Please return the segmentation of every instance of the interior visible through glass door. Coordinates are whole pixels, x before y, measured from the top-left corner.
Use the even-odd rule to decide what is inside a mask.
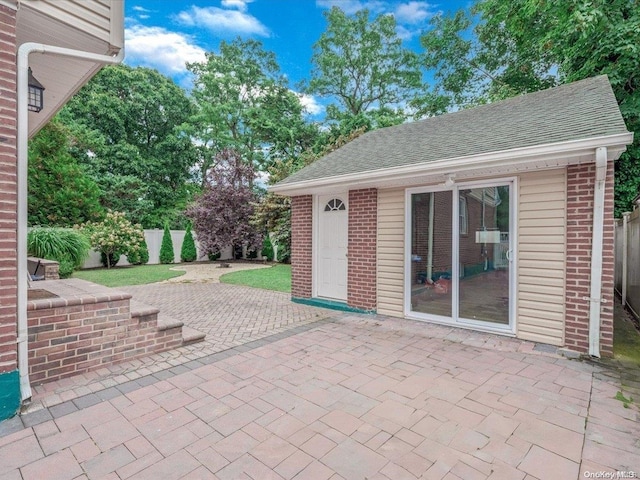
[[[459,318],[502,325],[509,325],[510,283],[510,189],[509,185],[467,189],[460,188],[458,192],[459,216],[458,254],[459,262]]]
[[[451,191],[412,194],[412,200],[411,260],[411,310],[417,312],[438,316],[447,317],[452,317],[452,205],[453,195]]]

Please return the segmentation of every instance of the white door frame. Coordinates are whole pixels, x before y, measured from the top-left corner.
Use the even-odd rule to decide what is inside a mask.
[[[319,230],[320,214],[323,212],[325,200],[333,198],[340,198],[345,205],[348,219],[349,209],[349,194],[347,190],[343,192],[328,194],[317,194],[313,196],[312,223],[312,298],[327,298],[322,297],[318,294],[319,276],[320,234]],[[348,301],[345,294],[345,298],[339,301]],[[347,234],[348,236],[348,220],[347,218]],[[346,281],[348,282],[348,271]]]
[[[517,221],[518,177],[506,177],[502,178],[481,181],[481,180],[457,183],[450,187],[438,185],[410,188],[405,189],[405,231],[404,294],[404,314],[406,318],[437,323],[507,335],[515,336],[517,327],[516,323],[517,301],[517,273],[518,269],[517,246],[517,236],[518,228]],[[469,319],[459,318],[459,275],[452,275],[452,316],[448,317],[417,312],[411,310],[411,296],[412,204],[411,199],[413,194],[448,191],[452,191],[452,238],[457,240],[452,242],[452,272],[459,272],[459,205],[458,198],[460,189],[489,187],[509,185],[510,208],[509,221],[509,251],[510,255],[509,276],[509,325],[505,326]]]

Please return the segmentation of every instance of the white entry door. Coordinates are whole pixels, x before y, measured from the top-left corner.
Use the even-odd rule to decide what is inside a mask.
[[[348,215],[347,195],[317,196],[317,229],[318,247],[316,251],[316,288],[317,296],[342,301],[347,301],[347,256],[348,234]]]

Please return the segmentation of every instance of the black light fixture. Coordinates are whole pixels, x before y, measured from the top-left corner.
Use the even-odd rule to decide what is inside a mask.
[[[29,66],[28,73],[28,107],[29,111],[36,112],[40,112],[43,108],[43,93],[45,89],[43,86],[33,75],[31,68]]]

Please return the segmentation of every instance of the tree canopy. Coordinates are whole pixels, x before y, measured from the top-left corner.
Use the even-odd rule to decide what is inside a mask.
[[[148,228],[161,227],[166,220],[174,222],[186,205],[190,195],[188,182],[191,176],[189,169],[195,162],[196,151],[191,139],[184,131],[183,124],[189,120],[194,106],[183,89],[155,70],[118,65],[105,67],[82,89],[75,95],[60,114],[60,118],[76,133],[79,140],[72,151],[81,163],[87,166],[89,172],[103,191],[103,204],[109,208],[127,212],[131,220]]]
[[[397,33],[395,18],[391,15],[381,15],[370,21],[368,10],[361,10],[353,16],[347,15],[337,6],[325,13],[328,27],[314,46],[312,61],[313,67],[306,91],[335,101],[327,109],[327,119],[342,122],[352,122],[354,129],[368,124],[372,127],[387,126],[400,123],[410,116],[410,108],[421,103],[426,93],[426,86],[423,82],[418,54],[404,47]]]
[[[436,16],[431,23],[431,29],[420,39],[425,49],[424,65],[435,70],[437,101],[430,105],[430,112],[435,113],[448,109],[461,108],[607,73],[628,128],[636,133],[634,142],[616,163],[616,214],[629,209],[640,184],[640,164],[636,161],[640,156],[640,62],[640,2],[636,0],[568,0],[560,2],[542,2],[535,0],[479,0],[469,13],[461,11],[449,16]]]

